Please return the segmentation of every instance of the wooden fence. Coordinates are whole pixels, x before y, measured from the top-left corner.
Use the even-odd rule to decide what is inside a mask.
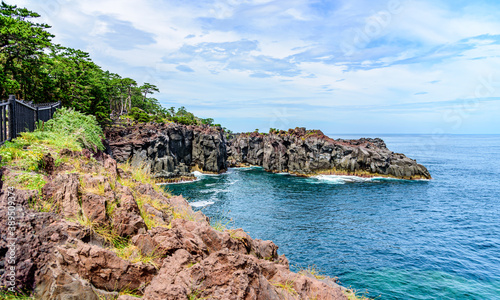
[[[40,121],[47,121],[51,119],[56,109],[62,107],[60,102],[53,103],[35,104],[15,99],[15,96],[11,95],[7,102],[0,102],[0,145],[17,137],[19,133],[26,131],[34,131],[39,120]]]

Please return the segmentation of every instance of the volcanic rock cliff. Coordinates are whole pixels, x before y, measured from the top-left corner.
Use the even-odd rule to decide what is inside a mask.
[[[344,289],[328,278],[319,280],[311,273],[303,272],[299,274],[291,272],[286,258],[277,254],[278,247],[270,241],[253,239],[241,229],[213,228],[201,212],[194,213],[183,197],[166,195],[159,187],[146,182],[144,174],[125,165],[118,167],[116,161],[105,154],[95,156],[87,150],[76,152],[64,150],[44,159],[42,174],[47,182],[41,190],[25,190],[4,185],[0,193],[0,220],[8,225],[0,225],[0,278],[2,289],[11,288],[16,290],[35,291],[35,299],[58,300],[89,300],[110,299],[127,300],[140,298],[145,300],[204,299],[236,300],[301,299],[348,299]],[[20,172],[14,167],[5,170],[10,182]],[[61,162],[54,166],[54,158]]]
[[[189,173],[194,170],[216,173],[224,172],[228,166],[238,166],[251,165],[262,166],[265,170],[273,172],[289,172],[297,175],[308,176],[321,174],[344,175],[352,175],[368,177],[380,176],[407,179],[430,179],[431,175],[425,167],[402,154],[390,151],[382,139],[334,140],[326,136],[320,130],[307,130],[303,128],[297,128],[286,131],[275,131],[269,134],[264,134],[255,132],[224,136],[222,131],[213,127],[203,126],[186,126],[174,124],[143,124],[141,125],[115,126],[106,131],[111,153],[116,160],[121,162],[130,160],[133,166],[142,166],[150,170],[155,177],[170,178],[193,176]]]
[[[174,178],[184,176],[192,176],[190,171],[197,170],[212,173],[221,173],[227,169],[227,155],[225,139],[222,131],[208,126],[185,126],[171,123],[163,124],[153,124],[126,125],[116,125],[106,130],[106,137],[109,142],[109,149],[113,157],[119,162],[130,161],[133,166],[138,166],[150,170],[155,177],[164,178]]]
[[[369,177],[378,176],[408,179],[430,179],[431,176],[426,168],[403,154],[393,152],[389,150],[383,140],[377,138],[373,139],[345,140],[334,140],[326,136],[320,130],[307,130],[303,128],[297,128],[286,131],[276,131],[269,134],[260,134],[256,132],[236,135],[232,135],[227,141],[228,149],[228,161],[231,166],[241,166],[247,164],[261,166],[266,170],[274,172],[288,172],[299,175],[307,176],[319,174],[350,175],[365,176]]]

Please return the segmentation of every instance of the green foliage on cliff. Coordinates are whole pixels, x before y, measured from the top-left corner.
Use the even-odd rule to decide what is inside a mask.
[[[72,108],[83,113],[95,116],[101,125],[109,124],[111,118],[127,114],[137,122],[174,122],[186,125],[201,125],[220,126],[220,124],[213,124],[214,120],[210,118],[205,119],[197,117],[183,106],[178,109],[172,107],[168,109],[162,107],[158,100],[150,96],[161,91],[158,87],[148,82],[141,85],[135,80],[131,78],[123,78],[117,74],[104,70],[93,62],[89,54],[83,51],[66,47],[53,43],[54,36],[48,31],[51,26],[35,22],[40,15],[25,8],[20,8],[15,5],[8,5],[2,1],[0,8],[0,100],[5,100],[11,93],[19,99],[41,103],[61,101],[63,106]]]
[[[35,132],[24,132],[17,138],[4,144],[0,149],[0,156],[2,156],[1,165],[11,165],[24,172],[38,171],[43,165],[43,157],[48,154],[53,154],[65,148],[74,151],[80,151],[84,148],[96,150],[104,150],[101,140],[103,136],[102,130],[93,116],[85,115],[72,109],[64,108],[57,111],[53,119],[45,123],[41,123]],[[20,175],[18,179],[25,178]],[[30,180],[35,182],[36,180],[32,178]]]
[[[63,108],[56,111],[53,118],[37,128],[37,131],[68,136],[73,136],[80,145],[84,148],[95,150],[105,150],[102,141],[104,135],[100,126],[99,126],[95,116],[90,115],[86,115],[72,109],[67,108]]]
[[[111,114],[118,115],[124,114],[133,107],[137,107],[151,114],[165,114],[165,110],[161,106],[156,99],[147,96],[160,91],[157,87],[149,83],[145,83],[141,86],[134,80],[130,78],[123,78],[116,74],[104,70],[93,62],[88,53],[80,50],[64,47],[52,42],[53,35],[49,32],[50,25],[35,22],[40,15],[27,9],[7,4],[2,1],[0,8],[0,99],[5,99],[11,94],[15,94],[16,98],[41,103],[61,101],[64,107],[70,107],[87,114],[95,115],[101,124],[108,123]]]
[[[31,300],[35,298],[27,295],[27,294],[20,292],[14,292],[4,291],[0,291],[0,299],[3,300]]]

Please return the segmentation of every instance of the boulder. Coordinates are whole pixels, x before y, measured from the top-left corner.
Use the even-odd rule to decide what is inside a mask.
[[[115,290],[119,291],[124,289],[139,290],[147,284],[156,275],[157,271],[154,266],[140,262],[132,264],[131,262],[120,258],[113,252],[107,249],[97,246],[88,244],[76,239],[70,239],[63,245],[56,247],[55,252],[55,260],[60,267],[71,274],[77,274],[82,278],[88,280],[91,284],[97,288],[111,291]]]

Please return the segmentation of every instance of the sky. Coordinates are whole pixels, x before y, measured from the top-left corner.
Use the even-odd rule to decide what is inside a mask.
[[[202,118],[212,117],[216,122],[236,132],[301,127],[320,129],[325,133],[350,134],[414,133],[429,134],[500,134],[500,2],[496,0],[431,0],[224,0],[142,0],[81,0],[7,0],[6,2],[30,9],[42,15],[41,21],[52,26],[49,31],[56,35],[55,42],[89,52],[93,60],[104,69],[138,81],[156,84],[161,92],[155,96],[164,107],[183,106]]]

